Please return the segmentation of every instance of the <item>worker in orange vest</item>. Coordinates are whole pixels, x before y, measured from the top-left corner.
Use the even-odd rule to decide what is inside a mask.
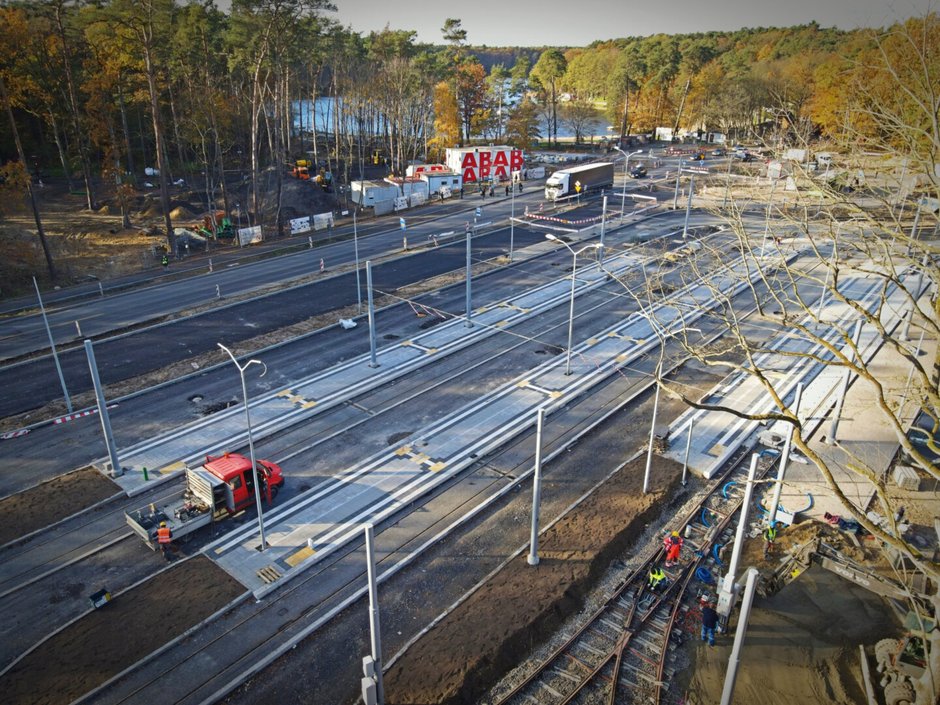
[[[161,521],[157,534],[157,540],[163,556],[168,563],[171,559],[169,551],[172,540],[172,531],[165,521]]]

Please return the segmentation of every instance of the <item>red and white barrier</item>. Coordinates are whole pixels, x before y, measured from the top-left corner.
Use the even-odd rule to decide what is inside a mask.
[[[83,411],[70,414],[54,419],[52,424],[61,424],[73,420],[89,416],[98,413],[97,407]],[[108,410],[116,408],[119,404],[107,405]]]

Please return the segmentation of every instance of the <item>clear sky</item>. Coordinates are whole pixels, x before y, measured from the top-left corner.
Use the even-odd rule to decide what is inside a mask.
[[[495,46],[582,46],[597,40],[662,33],[676,34],[755,27],[784,27],[816,21],[822,26],[849,29],[887,26],[896,20],[924,14],[929,9],[940,10],[940,0],[537,0],[463,0],[459,2],[399,0],[333,0],[339,12],[330,14],[343,24],[362,34],[385,28],[415,30],[420,42],[443,43],[441,29],[447,17],[461,19],[469,44]]]

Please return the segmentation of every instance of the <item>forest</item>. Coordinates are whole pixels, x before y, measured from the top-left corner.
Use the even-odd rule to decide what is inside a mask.
[[[445,20],[439,45],[418,44],[415,31],[388,29],[362,36],[332,19],[333,6],[324,0],[234,0],[226,13],[209,0],[178,3],[171,0],[29,0],[0,7],[0,157],[2,185],[29,198],[30,183],[39,177],[66,179],[70,190],[82,191],[90,211],[104,199],[117,200],[122,206],[149,172],[159,188],[170,242],[173,236],[168,211],[168,186],[181,178],[204,189],[230,210],[225,174],[236,169],[250,174],[250,212],[256,219],[280,199],[281,175],[295,159],[308,158],[346,183],[370,160],[381,157],[397,173],[411,159],[435,160],[449,146],[501,142],[524,148],[556,142],[559,122],[580,140],[587,121],[601,113],[614,128],[611,137],[650,132],[657,127],[723,132],[733,139],[772,137],[779,144],[798,144],[816,138],[887,143],[899,136],[893,126],[871,119],[870,105],[883,101],[926,122],[937,109],[920,110],[921,92],[897,91],[898,83],[922,84],[924,75],[909,57],[937,60],[938,24],[935,13],[886,29],[845,31],[811,25],[627,38],[575,48],[476,48],[458,18]],[[329,122],[311,130],[298,106],[330,100]]]

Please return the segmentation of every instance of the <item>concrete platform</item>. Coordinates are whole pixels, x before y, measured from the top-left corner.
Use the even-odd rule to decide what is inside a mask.
[[[565,355],[559,355],[403,441],[400,446],[380,452],[265,516],[266,537],[271,547],[261,552],[257,522],[242,528],[206,548],[206,554],[259,597],[276,588],[349,541],[360,537],[364,523],[379,523],[416,498],[427,493],[535,423],[538,408],[558,409],[660,344],[659,327],[668,332],[689,325],[704,314],[716,290],[731,295],[747,286],[738,273],[722,272],[706,284],[685,288],[669,298],[657,311],[655,327],[645,314],[637,313],[581,343],[571,353],[571,375],[565,375]]]
[[[256,441],[340,404],[357,395],[376,388],[444,356],[455,352],[568,301],[571,287],[569,279],[556,280],[495,304],[474,310],[472,317],[473,327],[467,328],[464,318],[450,320],[408,340],[381,347],[377,352],[377,367],[371,367],[368,354],[299,381],[287,388],[258,397],[250,402],[253,436]],[[243,447],[247,444],[243,405],[236,405],[166,434],[118,451],[125,473],[115,480],[130,497],[182,474],[188,465],[201,465],[205,456]],[[578,267],[576,297],[605,284],[606,276],[596,263]],[[643,259],[633,254],[621,253],[605,257],[604,268],[618,277],[643,264]],[[554,247],[547,242],[538,248],[538,252]],[[362,328],[354,335],[368,335],[367,329]]]
[[[792,404],[797,383],[805,385],[799,411],[805,435],[811,437],[810,448],[823,458],[832,471],[834,482],[846,499],[860,509],[867,509],[874,494],[874,486],[852,468],[861,468],[873,477],[883,477],[897,453],[899,442],[894,431],[886,422],[877,402],[873,386],[864,379],[856,379],[847,392],[836,436],[839,442],[830,445],[825,439],[831,428],[831,415],[843,381],[844,371],[835,365],[809,364],[796,358],[763,359],[764,368],[775,370],[779,375],[778,392],[788,405]],[[690,421],[694,420],[689,468],[707,477],[714,473],[727,456],[743,444],[755,442],[759,432],[769,432],[783,439],[788,425],[778,422],[765,429],[758,422],[741,419],[727,413],[690,410],[669,427],[673,446],[667,455],[681,462],[685,456],[685,440]],[[818,467],[797,454],[788,465],[780,505],[787,512],[799,512],[801,516],[822,519],[826,513],[841,515],[847,511],[842,502],[827,485]],[[863,328],[859,344],[862,357],[879,380],[888,380],[889,401],[899,401],[904,394],[910,366],[893,350],[884,345],[871,326]],[[748,375],[734,375],[722,382],[708,398],[710,402],[724,404],[748,413],[769,411],[773,406],[762,386]],[[844,281],[848,298],[872,309],[881,301],[881,280],[858,279]],[[889,332],[902,323],[903,295],[896,290],[888,298],[881,322]],[[849,329],[853,318],[852,309],[841,304],[831,303],[824,306],[823,318]],[[784,334],[769,345],[773,349],[786,349]],[[937,341],[925,340],[924,349],[929,355],[936,347]],[[908,402],[904,417],[913,420],[915,405]],[[832,353],[822,355],[832,359]]]

